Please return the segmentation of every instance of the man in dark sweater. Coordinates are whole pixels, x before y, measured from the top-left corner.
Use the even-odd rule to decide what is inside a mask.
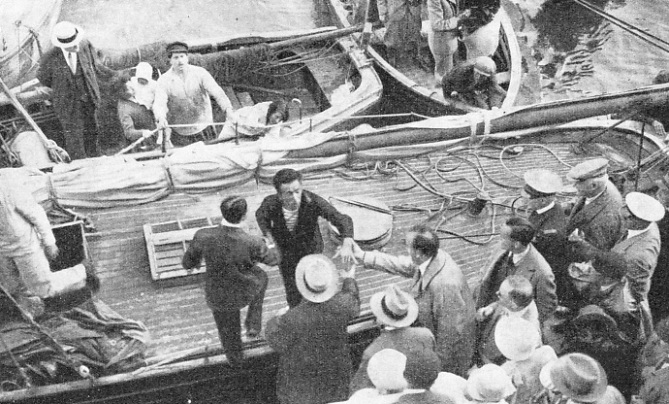
[[[353,261],[353,224],[350,217],[341,213],[323,198],[311,192],[302,189],[302,175],[293,169],[282,169],[274,177],[273,182],[277,193],[266,197],[256,212],[256,218],[261,231],[268,241],[270,248],[277,248],[281,256],[280,269],[286,290],[286,299],[291,308],[297,306],[302,299],[295,280],[295,269],[300,259],[310,254],[323,253],[323,241],[318,221],[318,217],[323,217],[335,226],[343,239],[340,254],[343,260],[348,263]]]
[[[245,324],[247,337],[256,338],[261,331],[262,307],[268,280],[267,274],[255,264],[261,262],[268,265],[276,265],[275,256],[269,251],[262,238],[248,234],[240,227],[247,214],[247,203],[242,197],[231,196],[224,199],[221,204],[222,222],[218,227],[201,229],[196,232],[192,241],[182,260],[183,267],[187,269],[199,266],[203,257],[207,265],[205,291],[207,302],[212,311],[219,332],[219,336],[229,362],[234,366],[239,366],[243,359],[240,320],[240,311],[244,306],[249,306]]]

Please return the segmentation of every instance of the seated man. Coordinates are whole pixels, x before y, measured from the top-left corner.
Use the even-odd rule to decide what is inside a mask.
[[[0,283],[4,291],[16,299],[19,305],[28,315],[35,316],[41,314],[41,304],[40,300],[84,288],[87,284],[87,280],[97,282],[97,278],[81,264],[56,272],[52,272],[47,258],[52,259],[58,255],[59,251],[45,211],[36,201],[24,183],[11,176],[16,174],[1,173],[0,178]]]
[[[226,114],[226,119],[230,119],[234,111],[231,103],[224,91],[207,70],[201,67],[189,64],[188,45],[182,42],[175,42],[168,45],[166,50],[172,67],[158,79],[153,109],[156,120],[159,128],[165,128],[169,125],[179,125],[172,130],[171,141],[174,145],[185,146],[203,140],[216,138],[211,125],[213,121],[213,113],[210,97],[214,98],[219,106]]]
[[[129,144],[134,142],[140,138],[146,138],[143,144],[137,147],[138,151],[156,148],[156,142],[149,138],[155,133],[156,126],[154,116],[152,111],[138,101],[136,97],[136,88],[132,83],[131,78],[127,75],[122,75],[115,85],[115,92],[118,98],[117,107],[118,116],[127,142]]]
[[[496,80],[496,66],[494,61],[490,57],[482,56],[477,58],[463,63],[457,66],[444,75],[442,80],[443,94],[445,99],[453,99],[458,100],[479,108],[486,109],[490,109],[501,106],[506,95],[506,91],[500,87]]]
[[[289,115],[289,111],[285,102],[281,101],[266,101],[251,106],[239,108],[235,114],[235,118],[226,120],[224,127],[218,137],[219,140],[224,140],[233,139],[238,136],[249,137],[258,137],[270,134],[280,135],[281,127],[280,123],[288,121]]]

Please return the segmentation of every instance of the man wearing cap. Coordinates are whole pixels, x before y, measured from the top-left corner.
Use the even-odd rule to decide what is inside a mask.
[[[429,329],[422,327],[411,327],[418,317],[418,303],[407,293],[402,291],[395,285],[391,285],[383,292],[375,293],[370,300],[370,308],[379,323],[384,326],[380,334],[364,351],[359,369],[354,376],[350,385],[350,395],[361,389],[374,386],[367,374],[367,366],[370,359],[381,350],[390,348],[398,351],[408,357],[424,350],[436,351],[435,338]]]
[[[648,335],[653,326],[647,301],[651,278],[656,265],[661,244],[659,230],[656,223],[664,217],[665,210],[661,203],[649,195],[638,192],[631,192],[625,196],[625,207],[621,209],[621,215],[624,221],[624,226],[627,230],[617,244],[609,251],[599,249],[586,241],[579,239],[577,248],[584,251],[583,254],[592,257],[596,270],[611,281],[605,283],[627,282],[625,291],[629,293],[627,301],[631,304],[631,308],[639,308],[641,312],[642,323]],[[624,265],[605,265],[612,262],[624,263]]]
[[[101,96],[98,79],[109,80],[115,73],[97,60],[96,51],[89,41],[84,38],[84,33],[80,26],[62,20],[53,27],[52,42],[55,47],[41,57],[37,74],[38,78],[43,85],[52,89],[52,100],[55,112],[63,129],[66,149],[72,159],[79,159],[99,156],[99,149],[96,110],[100,106]]]
[[[418,324],[429,329],[435,337],[437,353],[441,360],[443,370],[463,376],[471,365],[474,351],[475,335],[475,311],[473,298],[465,277],[456,262],[444,251],[439,248],[439,239],[434,231],[423,225],[418,225],[411,228],[406,234],[406,245],[409,255],[405,256],[394,256],[377,251],[366,252],[354,245],[354,255],[366,267],[380,270],[412,279],[410,291],[418,304]]]
[[[302,299],[295,282],[295,269],[300,259],[310,254],[323,253],[324,244],[318,221],[319,216],[325,219],[336,227],[343,239],[341,250],[341,256],[346,261],[352,257],[353,231],[353,222],[349,216],[341,213],[327,201],[321,197],[307,190],[303,190],[301,174],[293,169],[283,169],[276,173],[273,179],[273,184],[277,193],[266,197],[256,212],[256,218],[262,234],[266,237],[271,248],[277,248],[281,256],[281,261],[279,266],[285,287],[287,301],[290,307],[296,307]]]
[[[536,228],[536,234],[532,243],[549,264],[555,277],[557,298],[560,305],[570,307],[575,296],[567,268],[570,262],[567,252],[567,235],[565,231],[568,222],[568,218],[563,207],[556,199],[556,194],[564,189],[560,176],[550,170],[542,169],[527,170],[524,176],[525,185],[521,193],[528,200],[529,222]]]
[[[137,102],[150,110],[152,109],[154,100],[157,83],[153,78],[153,68],[148,62],[140,62],[135,68],[135,75],[131,77],[130,81],[134,89],[134,96]]]
[[[580,198],[571,211],[565,232],[573,241],[577,235],[598,249],[608,251],[613,247],[623,234],[622,219],[620,215],[622,204],[622,197],[614,185],[609,181],[607,171],[609,161],[601,157],[580,163],[574,167],[567,173],[567,178],[573,182]],[[593,257],[579,255],[578,250],[572,249],[569,258],[571,262],[583,262],[589,260]]]
[[[449,99],[455,99],[476,107],[484,109],[490,109],[501,106],[506,95],[506,91],[497,83],[495,62],[489,57],[485,56],[481,56],[472,60],[467,61],[457,66],[444,75],[442,82],[442,86],[444,98]]]
[[[230,118],[234,112],[231,102],[224,91],[207,70],[201,67],[189,64],[188,45],[182,42],[174,42],[167,45],[166,51],[169,58],[171,67],[157,81],[153,110],[158,126],[164,128],[170,125],[184,125],[193,124],[193,126],[180,126],[172,129],[171,141],[174,145],[183,146],[202,140],[213,139],[216,135],[211,125],[213,121],[213,115],[210,97],[214,98],[221,109],[226,113],[226,117]]]
[[[505,279],[511,275],[520,275],[526,277],[533,286],[535,300],[539,314],[539,319],[542,325],[555,310],[557,305],[557,299],[555,289],[554,276],[550,266],[543,257],[531,243],[535,234],[535,229],[528,220],[520,217],[510,217],[500,230],[500,251],[494,255],[483,276],[476,304],[477,309],[485,307],[497,299],[496,293]]]
[[[354,277],[355,269],[340,272],[329,258],[321,254],[313,254],[302,258],[297,266],[295,274],[298,289],[304,299],[299,305],[271,319],[267,324],[266,338],[271,347],[280,354],[277,381],[277,396],[281,404],[316,404],[347,400],[352,365],[348,344],[347,325],[359,314],[360,304],[358,288]]]
[[[227,359],[232,366],[240,366],[243,359],[240,320],[240,310],[248,305],[245,324],[246,335],[251,338],[257,337],[261,331],[263,302],[268,281],[267,274],[256,264],[261,263],[272,266],[276,264],[276,257],[270,252],[261,238],[247,233],[241,228],[247,213],[247,204],[245,199],[238,196],[228,196],[220,203],[222,218],[219,227],[201,229],[196,232],[182,260],[183,267],[187,269],[198,267],[204,257],[206,265],[206,274],[205,293],[207,303],[211,309]]]

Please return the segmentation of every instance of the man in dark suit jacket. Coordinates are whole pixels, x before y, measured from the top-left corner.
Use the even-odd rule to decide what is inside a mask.
[[[556,290],[553,273],[550,266],[543,257],[534,247],[531,243],[536,231],[528,220],[518,217],[511,217],[500,230],[500,243],[501,251],[496,254],[484,274],[478,295],[476,306],[477,310],[497,300],[496,294],[505,278],[511,275],[520,275],[526,277],[533,286],[536,305],[539,313],[539,319],[542,324],[555,311],[557,304]]]
[[[229,362],[234,366],[240,365],[243,358],[240,321],[240,309],[249,306],[245,323],[247,336],[253,338],[258,336],[261,330],[262,308],[268,278],[265,272],[256,265],[259,261],[268,265],[276,265],[276,260],[260,237],[250,235],[240,228],[240,224],[246,216],[248,203],[241,197],[232,196],[224,199],[221,204],[222,221],[219,227],[201,229],[197,231],[182,260],[184,268],[189,269],[199,266],[203,257],[206,264],[206,277],[205,292],[207,302],[212,311],[219,332],[219,336]]]
[[[278,247],[281,257],[279,266],[283,279],[286,291],[286,299],[291,308],[297,306],[301,300],[301,296],[296,287],[295,278],[295,268],[302,257],[311,254],[321,253],[323,249],[323,241],[318,222],[318,217],[323,217],[336,227],[343,239],[341,250],[341,257],[349,263],[353,258],[353,224],[350,217],[341,213],[323,198],[311,192],[302,189],[302,178],[300,173],[291,169],[282,169],[275,175],[273,181],[277,194],[268,196],[263,201],[256,213],[257,222],[264,236],[268,238],[269,245]]]
[[[280,355],[277,379],[277,396],[281,404],[317,404],[347,400],[352,367],[348,343],[347,324],[358,316],[360,308],[359,291],[354,277],[354,271],[339,273],[330,259],[321,254],[305,256],[297,266],[296,275],[297,287],[304,297],[302,303],[283,314],[273,318],[267,324],[266,338],[271,347]]]
[[[601,157],[578,164],[569,171],[567,178],[573,181],[580,198],[571,211],[566,231],[568,236],[578,229],[583,238],[598,249],[608,251],[613,247],[623,234],[622,220],[620,213],[622,206],[622,197],[614,185],[609,181],[607,172],[608,160]],[[571,262],[586,262],[593,257],[582,256],[572,249],[570,257]]]
[[[52,100],[56,114],[63,128],[65,140],[65,147],[71,158],[76,159],[99,156],[99,150],[96,118],[95,114],[101,100],[98,77],[109,79],[114,75],[114,71],[101,64],[97,58],[95,49],[83,36],[83,32],[81,28],[69,22],[63,21],[55,25],[52,36],[52,42],[55,47],[45,54],[41,59],[37,77],[44,86],[52,88]]]

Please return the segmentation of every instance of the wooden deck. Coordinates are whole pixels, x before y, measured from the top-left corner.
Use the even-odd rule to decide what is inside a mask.
[[[251,232],[258,232],[253,214],[264,197],[274,192],[271,185],[248,183],[240,187],[211,194],[196,195],[176,194],[146,205],[80,212],[88,214],[99,231],[87,236],[92,257],[97,264],[102,283],[100,298],[122,315],[144,322],[152,333],[148,356],[160,355],[219,343],[216,328],[204,298],[202,275],[159,281],[152,281],[142,228],[143,224],[207,216],[219,216],[218,204],[225,195],[236,194],[246,197],[249,203],[249,216],[246,222]],[[478,217],[458,212],[463,206],[432,194],[418,186],[402,191],[416,184],[406,173],[395,166],[389,166],[390,174],[372,170],[341,169],[305,175],[304,187],[325,197],[332,196],[348,197],[362,195],[378,198],[392,208],[413,207],[424,211],[394,211],[394,235],[384,251],[398,254],[406,252],[402,240],[407,228],[428,218],[427,209],[435,211],[445,207],[441,228],[460,234],[496,233],[500,224],[512,214],[509,208],[516,197],[522,184],[521,176],[524,171],[541,166],[563,174],[570,168],[565,164],[574,164],[609,148],[590,146],[591,154],[574,153],[573,143],[552,143],[562,139],[554,136],[533,145],[523,145],[520,154],[504,157],[504,166],[499,159],[501,143],[487,143],[482,147],[452,154],[438,153],[415,159],[405,160],[404,164],[419,173],[418,177],[442,193],[472,199],[479,190],[487,191],[497,205],[488,205]],[[472,237],[483,245],[473,244],[443,233],[442,247],[460,264],[473,288],[477,283],[482,269],[496,246],[496,237]],[[395,281],[405,286],[409,281],[377,271],[360,268],[356,277],[360,286],[364,313],[368,311],[369,296]],[[283,285],[276,267],[268,269],[270,281],[264,304],[264,322],[285,305]],[[616,158],[632,162],[638,146],[633,142],[603,135],[599,141],[611,144],[614,139],[624,143],[616,145]],[[323,226],[326,242],[326,254],[332,255],[335,247]],[[360,180],[344,179],[340,173]],[[437,217],[431,224],[441,221]]]

